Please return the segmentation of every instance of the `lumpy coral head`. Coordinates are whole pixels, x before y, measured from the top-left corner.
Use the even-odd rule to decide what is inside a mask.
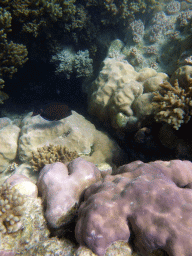
[[[117,170],[119,174],[114,176],[110,175],[106,176],[104,180],[91,185],[86,191],[84,197],[84,201],[80,207],[78,219],[75,232],[77,241],[82,245],[86,245],[95,253],[100,256],[104,255],[109,245],[118,240],[122,240],[129,241],[131,234],[134,245],[142,255],[147,255],[157,249],[161,249],[167,252],[169,256],[191,256],[192,250],[192,190],[185,187],[192,182],[192,163],[188,161],[173,160],[169,162],[157,161],[146,164],[138,161],[122,166]]]
[[[45,216],[48,223],[50,227],[54,228],[58,228],[72,220],[76,212],[80,197],[83,191],[93,183],[101,179],[101,175],[99,170],[97,169],[95,165],[79,157],[74,160],[67,165],[60,162],[55,163],[46,165],[41,171],[38,180],[37,185],[45,207]]]

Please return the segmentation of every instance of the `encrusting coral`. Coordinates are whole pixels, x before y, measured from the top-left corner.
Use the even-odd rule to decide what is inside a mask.
[[[23,213],[23,209],[22,207],[25,202],[25,197],[18,192],[15,188],[11,188],[9,184],[8,183],[4,183],[0,188],[0,232],[3,233],[12,233],[16,232],[22,228],[21,218],[22,218]]]
[[[37,152],[32,152],[32,156],[31,163],[34,171],[38,171],[43,168],[46,164],[51,164],[56,162],[60,162],[65,163],[69,162],[78,157],[78,153],[75,151],[69,151],[67,148],[60,145],[57,145],[55,146],[51,144],[49,146],[45,146],[40,148],[37,148]]]
[[[161,88],[159,92],[154,92],[153,103],[156,109],[155,112],[155,117],[156,121],[160,121],[161,122],[163,121],[171,125],[177,130],[179,129],[182,123],[186,123],[189,121],[190,117],[192,114],[192,79],[189,80],[188,86],[184,89],[179,86],[178,80],[175,80],[173,86],[167,81],[165,81],[162,85],[161,83]]]

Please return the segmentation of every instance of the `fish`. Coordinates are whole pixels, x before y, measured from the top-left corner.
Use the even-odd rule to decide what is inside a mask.
[[[32,116],[40,115],[40,116],[46,120],[51,121],[57,121],[67,117],[71,115],[72,113],[70,108],[66,105],[62,103],[54,102],[53,103],[49,103],[40,108],[38,108],[34,110]]]

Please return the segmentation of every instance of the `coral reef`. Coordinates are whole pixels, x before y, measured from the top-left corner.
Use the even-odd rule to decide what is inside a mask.
[[[160,122],[163,121],[171,125],[177,130],[179,129],[182,123],[186,123],[189,121],[192,114],[192,79],[191,79],[188,84],[188,88],[184,89],[179,86],[178,80],[175,80],[173,86],[168,82],[167,81],[162,84],[161,83],[161,88],[159,92],[154,92],[153,103],[156,109],[155,112],[155,117],[156,121]]]
[[[37,148],[37,152],[32,152],[32,158],[30,162],[31,162],[33,170],[36,171],[40,171],[45,165],[50,164],[57,162],[67,163],[78,157],[78,155],[76,151],[69,151],[67,148],[60,145],[55,146],[51,144],[48,146],[44,146],[40,148]]]
[[[93,124],[80,115],[73,110],[71,115],[63,119],[58,122],[53,121],[53,122],[46,120],[37,115],[32,117],[30,112],[24,119],[18,144],[18,155],[19,159],[23,162],[30,162],[32,156],[31,151],[36,152],[38,148],[50,145],[59,145],[62,147],[66,147],[69,151],[76,152],[88,161],[90,161],[96,164],[103,163],[107,163],[110,165],[112,165],[116,158],[119,162],[123,155],[123,152],[114,140],[113,140],[106,134],[102,132],[97,130]]]
[[[1,194],[1,204],[5,197],[10,201],[12,195],[12,202],[14,197],[17,198],[17,195],[19,195],[25,199],[24,204],[20,206],[16,206],[17,201],[14,206],[10,204],[11,208],[10,207],[9,212],[7,208],[7,216],[3,223],[5,226],[7,223],[9,218],[14,218],[17,220],[17,212],[21,211],[22,215],[22,219],[18,223],[22,223],[21,228],[16,232],[8,232],[4,233],[0,231],[0,236],[1,240],[0,247],[0,255],[21,255],[25,256],[40,255],[73,255],[75,248],[75,244],[67,239],[50,238],[50,231],[48,230],[46,221],[43,215],[43,210],[41,198],[37,198],[37,186],[33,183],[26,176],[14,174],[8,178],[1,188],[3,188],[3,200]],[[9,203],[5,202],[4,208]],[[14,221],[10,219],[10,223]]]
[[[13,233],[18,231],[23,228],[22,226],[23,206],[25,199],[15,188],[11,188],[9,184],[5,183],[0,187],[0,217],[1,221],[0,222],[0,232],[5,233]]]
[[[178,61],[184,54],[186,59],[185,64],[190,62],[191,50],[191,35],[190,31],[191,27],[190,22],[192,13],[190,5],[186,5],[178,1],[161,1],[161,8],[156,8],[154,2],[148,6],[147,11],[150,12],[150,8],[153,4],[155,10],[148,15],[141,15],[139,21],[135,16],[131,22],[129,19],[129,24],[125,30],[124,28],[124,40],[125,44],[121,51],[121,55],[124,54],[125,58],[132,64],[137,71],[142,68],[147,67],[155,68],[158,71],[165,72],[170,75],[178,66],[178,64],[181,65]],[[189,45],[186,47],[186,43]]]
[[[143,255],[148,255],[159,248],[171,256],[190,256],[192,248],[191,240],[192,236],[191,228],[192,224],[192,197],[191,193],[192,175],[191,171],[192,165],[190,161],[171,160],[166,162],[162,161],[158,161],[147,163],[136,161],[116,169],[118,174],[113,176],[107,175],[104,180],[91,185],[84,193],[84,201],[81,205],[78,214],[78,219],[75,232],[77,241],[82,245],[86,245],[95,253],[100,256],[105,255],[106,250],[113,242],[118,240],[127,241],[131,238],[135,248]]]
[[[79,203],[80,198],[83,191],[92,184],[101,179],[100,171],[96,167],[95,165],[81,158],[77,158],[71,162],[67,165],[59,162],[52,164],[46,165],[41,171],[38,180],[37,184],[39,192],[42,197],[43,202],[45,206],[45,216],[50,227],[54,228],[58,228],[65,224],[67,224],[75,217],[76,213]]]

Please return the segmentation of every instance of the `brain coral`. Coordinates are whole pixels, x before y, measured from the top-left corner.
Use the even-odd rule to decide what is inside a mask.
[[[85,192],[84,197],[84,202],[80,205],[78,220],[75,231],[77,241],[82,245],[86,245],[95,253],[100,256],[104,255],[108,247],[115,241],[120,240],[127,241],[131,238],[136,249],[143,255],[148,255],[155,250],[159,248],[167,252],[169,256],[191,256],[192,248],[192,195],[191,191],[192,177],[192,162],[188,161],[172,160],[169,162],[157,161],[148,163],[144,163],[140,161],[136,161],[121,167],[117,170],[118,175],[107,175],[104,180],[91,185]]]

